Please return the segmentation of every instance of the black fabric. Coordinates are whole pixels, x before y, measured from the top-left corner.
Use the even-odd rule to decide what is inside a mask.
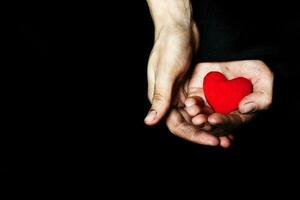
[[[2,162],[4,166],[24,167],[28,166],[38,169],[50,166],[54,169],[66,168],[71,169],[81,166],[88,168],[103,168],[114,171],[114,176],[129,176],[140,170],[144,170],[141,176],[148,173],[148,168],[162,172],[180,171],[192,168],[196,170],[206,169],[223,170],[244,169],[249,166],[258,171],[265,171],[270,167],[282,162],[295,167],[297,140],[297,130],[295,113],[298,108],[296,94],[298,85],[296,76],[298,71],[297,61],[299,38],[299,24],[294,5],[284,2],[280,4],[255,1],[240,2],[204,0],[206,1],[193,1],[194,15],[201,32],[201,41],[199,54],[195,58],[195,62],[252,59],[262,59],[275,71],[275,94],[273,110],[260,114],[256,119],[238,132],[236,141],[231,149],[209,148],[187,142],[172,135],[163,123],[153,128],[146,127],[142,122],[150,105],[147,99],[147,90],[146,71],[147,61],[153,42],[153,27],[146,2],[142,1],[133,2],[106,3],[101,6],[91,4],[53,5],[44,4],[32,7],[28,5],[17,10],[11,23],[7,28],[6,50],[9,66],[6,79],[11,116],[6,118],[15,120],[10,126],[12,131],[6,133],[11,136],[1,141],[10,141],[3,145],[3,156],[13,159],[17,164]]]

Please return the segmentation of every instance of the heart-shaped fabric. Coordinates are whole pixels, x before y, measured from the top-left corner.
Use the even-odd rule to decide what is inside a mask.
[[[223,74],[219,72],[214,71],[209,73],[204,77],[203,86],[204,94],[206,99],[208,103],[214,110],[216,112],[224,114],[227,114],[233,111],[237,110],[240,102],[243,98],[252,92],[253,88],[250,80],[246,79],[247,78],[241,77],[235,78],[231,80],[227,80],[227,79]]]

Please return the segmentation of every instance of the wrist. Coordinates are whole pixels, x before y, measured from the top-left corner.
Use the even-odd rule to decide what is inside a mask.
[[[195,22],[193,20],[189,26],[183,26],[180,24],[165,24],[161,26],[157,27],[155,27],[155,40],[156,40],[160,37],[164,38],[165,37],[169,37],[173,35],[176,35],[176,37],[181,37],[181,38],[192,46],[194,52],[196,52],[198,50],[200,38],[200,34],[197,26]]]
[[[190,30],[192,26],[193,22],[192,18],[186,19],[177,19],[179,20],[170,17],[166,17],[166,18],[159,20],[154,20],[154,24],[155,30],[161,30],[163,28],[171,30],[171,29],[175,30],[190,31]]]
[[[167,26],[180,27],[187,29],[191,27],[192,21],[192,7],[190,1],[191,0],[147,0],[153,21],[156,29]]]

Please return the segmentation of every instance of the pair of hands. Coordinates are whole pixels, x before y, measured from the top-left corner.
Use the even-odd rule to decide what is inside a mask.
[[[182,27],[162,28],[156,34],[155,43],[150,56],[148,64],[148,96],[152,104],[152,106],[145,120],[145,124],[152,125],[157,124],[166,115],[166,123],[170,131],[174,134],[185,139],[199,144],[215,146],[219,145],[225,148],[229,147],[233,139],[232,130],[252,119],[258,111],[268,109],[272,102],[273,80],[273,74],[264,62],[257,60],[250,60],[226,62],[206,63],[199,63],[193,70],[191,74],[188,73],[192,57],[197,48],[195,44],[199,44],[199,32],[193,22],[188,30]],[[225,115],[218,113],[214,113],[207,103],[203,93],[203,78],[211,71],[218,71],[223,73],[227,78],[244,77],[249,79],[253,85],[253,93],[247,96],[240,102],[238,111]]]

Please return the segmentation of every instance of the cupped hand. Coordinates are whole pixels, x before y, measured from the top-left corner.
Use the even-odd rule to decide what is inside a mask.
[[[229,147],[233,138],[232,131],[236,128],[252,119],[258,111],[265,110],[269,108],[272,102],[273,80],[273,74],[266,64],[258,60],[247,60],[243,61],[224,62],[208,63],[201,63],[196,66],[191,77],[181,88],[177,95],[176,102],[167,119],[167,125],[172,133],[190,141],[201,144],[210,145],[219,145],[223,147]],[[253,85],[253,93],[243,98],[239,105],[238,110],[226,115],[214,112],[207,103],[203,91],[203,80],[206,74],[212,71],[218,71],[224,74],[229,79],[237,77],[244,77],[250,80]]]

